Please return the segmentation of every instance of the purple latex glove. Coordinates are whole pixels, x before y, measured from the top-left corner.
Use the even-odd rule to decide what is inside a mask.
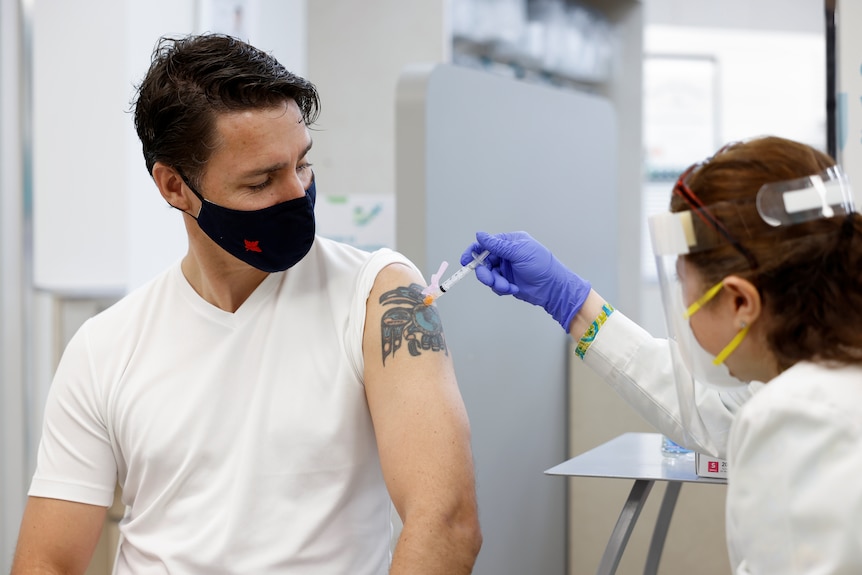
[[[570,323],[589,295],[591,288],[590,283],[568,269],[543,245],[525,232],[515,232],[492,235],[485,232],[477,232],[475,242],[461,255],[461,264],[465,265],[473,260],[473,254],[488,250],[490,254],[482,265],[476,268],[476,275],[480,282],[488,286],[499,295],[512,295],[516,298],[543,307],[568,333]]]

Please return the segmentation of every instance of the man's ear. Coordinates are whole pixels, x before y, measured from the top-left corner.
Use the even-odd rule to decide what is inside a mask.
[[[725,278],[723,282],[724,289],[731,298],[735,320],[740,326],[751,325],[762,314],[762,301],[758,289],[749,281],[738,276],[731,276]]]
[[[178,172],[173,168],[161,162],[156,162],[153,167],[152,176],[162,196],[169,205],[184,212],[192,212],[193,206],[189,197],[191,195]]]

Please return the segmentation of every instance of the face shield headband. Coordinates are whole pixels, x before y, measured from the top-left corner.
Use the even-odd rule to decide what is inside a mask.
[[[691,212],[697,215],[704,225],[711,229],[716,238],[724,241],[734,247],[739,253],[745,257],[752,269],[757,268],[758,264],[753,254],[747,249],[729,232],[721,221],[707,208],[696,194],[688,187],[687,182],[692,173],[702,166],[705,162],[690,167],[680,175],[673,189],[673,193],[683,198],[691,208]],[[724,147],[715,154],[718,155],[730,145]]]
[[[711,425],[708,429],[697,408],[709,387],[725,390],[744,387],[747,383],[732,377],[723,363],[743,340],[750,326],[744,326],[717,356],[713,357],[700,346],[691,329],[688,319],[707,305],[723,288],[723,280],[702,293],[684,293],[686,266],[680,257],[731,245],[755,270],[757,261],[745,245],[749,241],[770,234],[776,229],[819,219],[845,215],[855,212],[850,186],[840,168],[832,167],[818,174],[783,182],[770,183],[762,186],[754,199],[705,205],[692,194],[689,210],[658,214],[649,218],[649,227],[660,285],[680,411],[688,442],[696,439],[703,446],[720,435]],[[747,221],[742,217],[747,214],[750,221],[752,212],[766,224],[739,228],[738,222]],[[691,193],[682,177],[673,191],[677,194]],[[721,221],[737,223],[733,235]]]
[[[691,207],[689,210],[658,215],[657,220],[663,219],[661,227],[668,230],[668,234],[659,234],[660,246],[653,245],[654,251],[659,250],[667,254],[682,255],[709,250],[728,244],[745,257],[753,270],[758,267],[756,259],[742,242],[762,236],[771,231],[761,232],[747,229],[742,237],[733,236],[721,219],[744,221],[744,211],[749,209],[752,200],[721,202],[707,206],[687,187],[686,180],[696,166],[685,171],[674,187],[673,193],[682,196]],[[760,219],[769,226],[766,230],[798,224],[818,219],[851,214],[856,212],[849,182],[840,167],[833,166],[818,174],[786,181],[764,184],[758,191],[753,201]]]

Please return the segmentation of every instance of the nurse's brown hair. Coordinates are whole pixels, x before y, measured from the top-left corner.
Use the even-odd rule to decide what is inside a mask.
[[[764,137],[730,145],[701,165],[696,167],[679,183],[672,196],[671,212],[692,209],[692,201],[702,203],[709,214],[719,222],[726,240],[717,248],[684,256],[698,270],[708,287],[733,274],[749,280],[757,287],[764,304],[767,339],[781,370],[803,360],[862,364],[862,218],[859,214],[843,215],[786,226],[772,227],[763,220],[756,207],[757,193],[764,184],[786,181],[817,174],[834,165],[834,159],[809,145],[777,137]]]

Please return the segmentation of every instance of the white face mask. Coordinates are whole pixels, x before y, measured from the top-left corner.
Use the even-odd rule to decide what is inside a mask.
[[[697,384],[721,390],[730,389],[736,389],[747,386],[747,382],[742,381],[732,376],[724,363],[715,364],[714,358],[699,345],[689,324],[687,336],[678,338],[677,343],[680,349],[681,360]]]
[[[688,307],[684,315],[688,328],[680,331],[679,343],[682,360],[697,383],[710,387],[719,389],[738,388],[746,386],[747,382],[742,381],[731,375],[724,361],[740,344],[747,334],[749,327],[744,327],[721,351],[715,358],[700,346],[691,327],[690,318],[712,299],[723,287],[724,283],[720,282],[711,288],[700,298]]]

